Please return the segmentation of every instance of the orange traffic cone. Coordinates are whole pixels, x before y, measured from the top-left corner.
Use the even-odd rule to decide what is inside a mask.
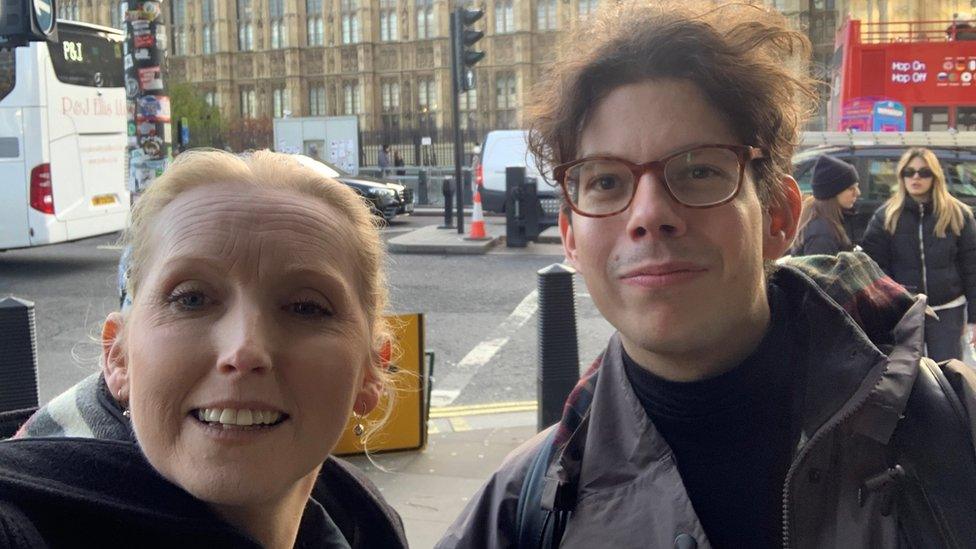
[[[472,218],[470,232],[466,239],[471,240],[485,240],[489,238],[486,233],[482,204],[480,194],[480,186],[476,186],[473,198],[473,205]]]

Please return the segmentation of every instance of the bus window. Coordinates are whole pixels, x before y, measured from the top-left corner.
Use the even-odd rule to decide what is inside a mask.
[[[0,99],[4,98],[14,89],[16,81],[16,70],[15,53],[14,49],[5,49],[0,51]]]
[[[944,131],[949,129],[949,115],[947,107],[914,107],[912,114],[912,131]]]
[[[124,87],[124,76],[122,44],[118,41],[112,40],[101,34],[88,32],[82,32],[67,27],[59,29],[59,42],[48,42],[49,52],[57,79],[67,84],[95,87]]]
[[[976,107],[958,107],[957,112],[956,129],[960,131],[976,131]]]
[[[898,183],[898,179],[896,173],[897,159],[875,159],[869,161],[869,165],[868,198],[876,200],[887,200],[891,195],[892,191]]]

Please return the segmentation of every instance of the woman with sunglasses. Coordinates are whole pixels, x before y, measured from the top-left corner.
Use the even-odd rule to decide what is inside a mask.
[[[972,210],[949,193],[944,174],[937,158],[931,150],[923,148],[911,148],[903,154],[897,165],[899,183],[893,196],[875,212],[866,230],[861,246],[887,274],[913,292],[925,294],[939,318],[927,317],[925,329],[928,356],[938,361],[962,357],[962,338],[965,325],[976,323],[976,232]]]

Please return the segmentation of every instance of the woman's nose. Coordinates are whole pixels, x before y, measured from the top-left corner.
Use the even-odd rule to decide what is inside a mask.
[[[217,367],[222,374],[262,373],[270,370],[272,366],[269,329],[266,316],[258,307],[251,304],[238,304],[230,309],[225,317],[220,321],[221,325],[216,334],[218,338],[217,346],[220,350]]]

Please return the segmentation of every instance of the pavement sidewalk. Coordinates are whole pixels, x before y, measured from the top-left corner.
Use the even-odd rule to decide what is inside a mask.
[[[488,237],[480,240],[471,240],[460,234],[454,228],[444,229],[434,225],[425,226],[390,238],[386,244],[390,253],[432,254],[443,255],[474,255],[487,253],[496,247],[505,248],[505,217],[492,216],[485,219]],[[524,251],[528,253],[551,252],[543,249],[550,245],[557,245],[561,242],[557,226],[544,229],[535,242],[529,242],[525,248],[507,248],[507,251]]]
[[[417,549],[432,548],[475,493],[498,467],[506,455],[536,433],[534,412],[530,412],[532,422],[527,424],[524,417],[513,419],[513,413],[491,412],[487,414],[471,414],[468,418],[478,418],[481,428],[469,430],[465,429],[436,432],[434,420],[426,449],[421,451],[408,451],[366,456],[349,456],[345,458],[360,467],[381,491],[386,499],[400,514],[403,519],[410,547]]]

